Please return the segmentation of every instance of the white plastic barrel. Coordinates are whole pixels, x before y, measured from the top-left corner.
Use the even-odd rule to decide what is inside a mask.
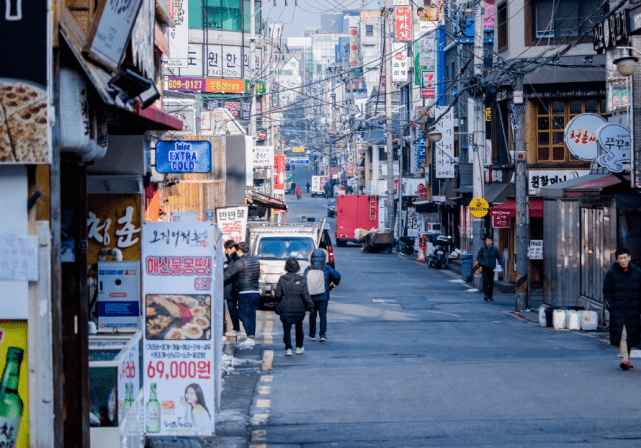
[[[589,331],[597,329],[598,323],[598,316],[597,312],[593,311],[588,311],[582,310],[584,311],[580,311],[580,321],[581,329]]]
[[[578,311],[574,310],[567,310],[566,312],[567,324],[569,330],[580,330],[580,322],[579,315]]]
[[[553,325],[554,329],[558,330],[567,328],[566,327],[566,315],[565,310],[557,309],[556,308],[553,312]]]
[[[547,307],[545,306],[541,306],[539,309],[539,322],[541,327],[546,327],[547,325],[546,313],[545,312]]]

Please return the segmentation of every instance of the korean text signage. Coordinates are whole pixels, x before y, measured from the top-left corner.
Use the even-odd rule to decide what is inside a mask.
[[[510,228],[510,219],[511,215],[510,211],[504,210],[492,210],[491,217],[492,215],[492,228]]]
[[[589,170],[542,170],[530,169],[528,172],[528,195],[535,195],[538,188],[554,185],[589,174]]]
[[[145,312],[144,350],[143,361],[145,426],[147,435],[210,436],[213,432],[213,411],[215,403],[214,368],[214,347],[216,334],[212,330],[212,305],[215,301],[214,292],[214,272],[216,268],[215,223],[150,223],[146,222],[143,227],[143,297]]]
[[[251,88],[249,80],[244,80],[209,78],[202,78],[180,77],[178,78],[169,78],[167,85],[167,89],[171,91],[190,92],[223,93],[251,93]],[[256,81],[256,93],[260,95],[265,93],[265,85],[263,81]]]
[[[156,170],[160,173],[205,173],[211,171],[211,143],[207,141],[159,141],[156,145]]]
[[[274,156],[274,182],[273,189],[274,193],[280,194],[284,194],[285,188],[286,159],[286,155],[278,154]]]
[[[127,1],[119,0],[105,0],[102,4],[102,10],[98,12],[99,19],[95,21],[87,44],[83,51],[87,54],[88,57],[113,70],[118,71],[121,59],[139,10],[143,2],[142,0],[131,0]]]
[[[174,22],[175,26],[169,29],[168,37],[169,51],[170,58],[167,62],[168,68],[181,67],[187,67],[188,61],[188,9],[188,0],[173,0],[172,3],[171,17]]]
[[[489,211],[489,205],[487,201],[483,198],[474,198],[469,204],[469,210],[472,216],[476,218],[482,218],[486,216]]]
[[[572,118],[568,123],[564,131],[564,137],[566,145],[572,154],[576,157],[582,160],[592,160],[596,158],[598,154],[598,148],[596,132],[599,127],[607,122],[604,118],[596,114],[585,113]]]
[[[392,82],[403,82],[407,81],[408,69],[407,44],[403,43],[398,43],[396,42],[392,44],[393,53],[392,64]]]
[[[593,33],[593,48],[598,53],[603,53],[604,49],[615,48],[618,46],[625,46],[628,44],[629,32],[629,18],[627,8],[614,13],[595,26]]]
[[[412,19],[410,10],[410,6],[397,6],[395,9],[395,39],[399,41],[411,41],[411,29]]]
[[[435,144],[435,153],[434,157],[436,178],[454,178],[454,133],[453,111],[444,106],[436,106],[435,116],[440,119],[435,126],[435,131],[442,133],[442,138],[439,142]]]
[[[247,227],[248,207],[224,207],[216,209],[216,219],[222,233],[222,238],[223,242],[231,239],[238,243],[244,241]]]
[[[352,27],[349,32],[350,33],[349,42],[349,64],[350,68],[354,68],[359,65],[359,43],[358,28]]]
[[[48,17],[48,2],[42,0],[30,2],[18,0],[6,0],[0,12],[0,80],[0,109],[5,110],[0,116],[0,164],[9,163],[50,163],[51,151],[49,146],[48,103],[48,86],[50,78],[50,68],[47,63],[52,46],[50,36],[50,28],[47,24],[53,20]]]
[[[235,45],[223,45],[209,44],[207,45],[192,43],[187,44],[187,66],[180,69],[179,76],[196,77],[229,78],[258,78],[261,73],[262,61],[262,56],[261,52],[256,52],[255,59],[255,67],[253,73],[250,70],[250,51],[249,47],[243,47]]]
[[[34,236],[28,236],[0,235],[0,280],[19,280],[38,281],[38,237]]]
[[[273,146],[254,146],[253,151],[253,168],[272,168],[274,161],[274,150]]]
[[[620,172],[630,168],[631,154],[631,138],[630,131],[625,127],[619,124],[612,123],[608,123],[601,126],[597,131],[597,140],[599,144],[599,151],[600,155],[596,158],[598,164],[606,168],[611,172]]]

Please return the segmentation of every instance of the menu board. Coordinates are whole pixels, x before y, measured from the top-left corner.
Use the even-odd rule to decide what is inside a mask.
[[[215,397],[215,367],[214,350],[217,334],[212,328],[216,269],[221,269],[216,258],[216,228],[214,223],[204,222],[145,222],[143,226],[143,296],[145,316],[143,369],[144,379],[145,426],[147,435],[190,435],[209,436],[213,434]]]

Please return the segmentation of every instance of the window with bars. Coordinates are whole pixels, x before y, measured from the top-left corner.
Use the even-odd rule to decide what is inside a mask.
[[[569,120],[582,113],[593,113],[601,115],[606,113],[605,99],[599,98],[564,100],[558,99],[538,99],[536,106],[536,163],[552,163],[578,161],[568,150],[564,142],[564,130]]]

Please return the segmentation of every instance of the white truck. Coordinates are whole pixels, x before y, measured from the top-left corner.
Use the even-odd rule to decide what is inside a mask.
[[[280,276],[284,274],[285,261],[290,257],[296,258],[299,263],[301,274],[309,264],[309,258],[313,250],[317,248],[324,248],[331,253],[331,262],[333,262],[333,251],[328,233],[324,228],[324,219],[319,223],[314,223],[280,226],[276,226],[268,224],[254,224],[249,229],[250,254],[259,258],[260,264],[260,272],[259,283],[261,294],[261,308],[267,308],[271,307],[266,303],[275,301],[275,290]]]
[[[328,181],[328,176],[312,176],[311,189],[311,197],[321,196],[325,196],[325,186]]]

